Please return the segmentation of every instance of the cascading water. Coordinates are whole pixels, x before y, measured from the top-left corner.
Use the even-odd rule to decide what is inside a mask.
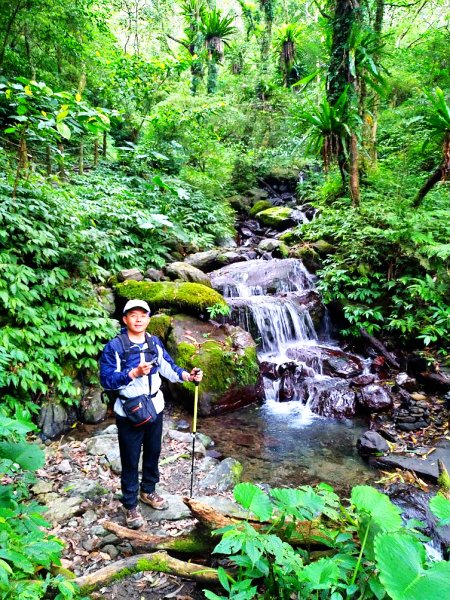
[[[339,487],[350,483],[366,481],[373,476],[356,454],[355,446],[357,437],[361,431],[357,421],[344,419],[354,415],[356,400],[352,379],[365,374],[364,361],[357,356],[346,354],[331,339],[331,324],[314,285],[315,279],[298,259],[275,259],[269,257],[233,263],[209,274],[213,287],[223,294],[232,309],[227,320],[250,332],[257,343],[266,400],[262,406],[252,406],[230,415],[222,415],[218,420],[209,420],[211,434],[219,432],[226,452],[244,461],[249,477],[263,480],[270,483],[286,483],[297,484],[325,480]]]

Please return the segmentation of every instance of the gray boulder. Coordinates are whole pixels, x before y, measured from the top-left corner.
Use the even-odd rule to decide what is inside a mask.
[[[198,268],[188,263],[179,261],[165,266],[164,269],[165,274],[172,280],[180,280],[195,283],[199,283],[209,287],[211,287],[210,278]]]
[[[41,430],[41,435],[42,439],[53,439],[70,430],[72,426],[77,420],[76,410],[72,407],[65,407],[60,404],[49,402],[42,405],[38,419],[38,425]]]
[[[374,431],[367,431],[358,439],[357,444],[357,448],[359,452],[362,456],[367,456],[377,454],[377,455],[382,454],[389,452],[389,446],[386,440],[378,433]]]
[[[125,269],[120,271],[117,275],[117,277],[118,281],[122,282],[127,280],[142,281],[144,278],[143,274],[137,269]]]
[[[223,492],[232,489],[241,479],[243,467],[241,463],[231,457],[225,459],[202,480],[199,485],[200,490],[211,489],[219,492]]]
[[[107,403],[104,402],[102,398],[102,390],[99,388],[90,388],[87,394],[82,398],[79,409],[79,419],[81,422],[94,424],[102,421],[106,417],[107,409]]]
[[[384,387],[376,384],[373,384],[363,387],[358,390],[358,402],[360,407],[370,412],[379,412],[386,411],[392,408],[393,404],[393,401],[391,397]]]

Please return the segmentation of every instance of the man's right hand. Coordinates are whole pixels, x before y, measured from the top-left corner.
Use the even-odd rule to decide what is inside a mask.
[[[153,363],[147,362],[143,362],[129,372],[130,377],[133,379],[147,375],[150,373]]]

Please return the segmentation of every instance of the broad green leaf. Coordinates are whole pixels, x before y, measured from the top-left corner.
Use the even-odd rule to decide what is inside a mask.
[[[35,470],[43,466],[45,459],[43,451],[37,445],[24,442],[12,443],[14,442],[0,442],[0,458],[8,459],[15,463],[19,464],[24,470]]]
[[[353,504],[359,512],[364,512],[370,515],[381,529],[385,531],[394,531],[401,528],[402,522],[400,514],[401,512],[390,500],[388,496],[379,492],[374,488],[367,486],[357,486],[352,489],[351,500]]]
[[[386,590],[393,600],[442,600],[450,597],[450,563],[445,561],[432,564],[428,569],[425,563],[426,554],[423,544],[411,537],[400,534],[387,533],[378,535],[375,540],[375,556],[380,573],[379,577]]]
[[[56,126],[58,131],[62,137],[68,140],[69,140],[71,136],[71,132],[69,127],[64,122],[60,121],[61,122],[58,122]]]
[[[302,573],[302,578],[310,584],[313,589],[328,589],[337,583],[339,576],[339,570],[333,559],[325,558],[305,566]]]
[[[269,519],[272,513],[272,506],[268,495],[256,486],[250,483],[241,483],[234,487],[234,496],[237,502],[257,516],[260,520],[264,521]]]
[[[438,494],[432,498],[430,502],[430,508],[433,514],[440,519],[439,526],[444,526],[450,524],[450,501],[441,494]]]

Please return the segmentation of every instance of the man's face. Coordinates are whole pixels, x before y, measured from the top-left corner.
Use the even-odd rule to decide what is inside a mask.
[[[133,334],[137,335],[145,331],[149,323],[150,317],[148,313],[144,310],[139,308],[135,308],[127,312],[127,314],[123,316],[123,321],[127,327],[128,331]]]

